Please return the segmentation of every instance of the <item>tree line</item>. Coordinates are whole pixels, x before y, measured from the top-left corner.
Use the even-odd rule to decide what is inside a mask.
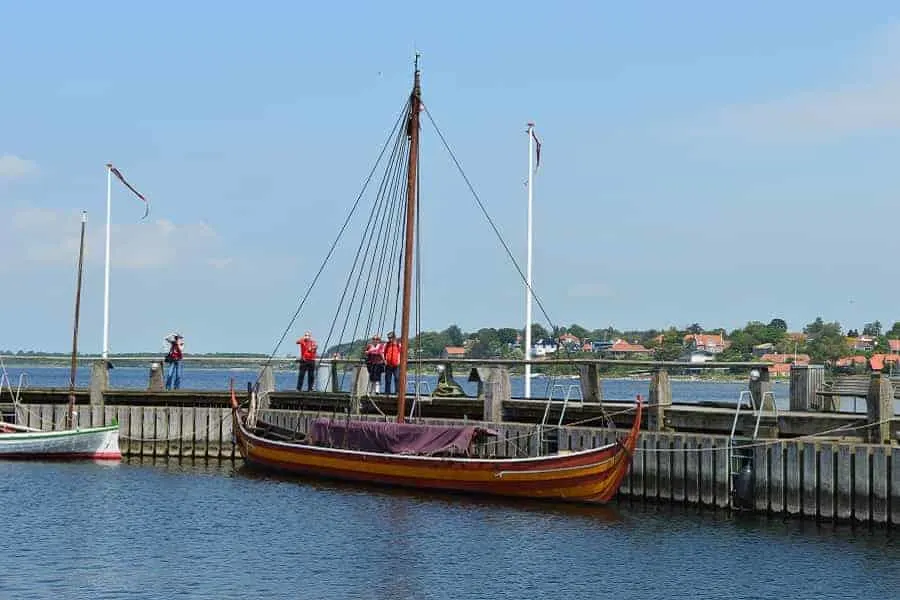
[[[532,326],[532,342],[542,339],[557,340],[566,333],[583,341],[612,341],[620,339],[645,346],[654,360],[676,360],[683,355],[685,348],[684,338],[688,334],[721,334],[729,345],[716,359],[731,362],[749,361],[755,359],[754,347],[764,344],[772,344],[772,351],[785,355],[802,354],[808,355],[813,363],[824,364],[855,353],[868,355],[880,352],[889,353],[888,339],[900,339],[900,322],[896,322],[886,332],[878,320],[866,323],[861,330],[855,329],[844,330],[839,321],[827,322],[820,316],[800,329],[804,336],[791,335],[787,322],[780,318],[773,318],[768,323],[761,321],[750,321],[743,327],[728,331],[723,328],[705,328],[697,323],[680,328],[636,330],[620,330],[610,326],[602,329],[590,329],[578,324],[549,328],[537,323]],[[517,342],[524,342],[524,329],[508,328],[483,328],[467,333],[454,324],[441,331],[423,331],[410,341],[410,355],[425,358],[439,358],[445,347],[466,347],[466,357],[517,359],[524,358],[524,351]],[[361,355],[366,340],[358,340],[352,343],[331,347],[328,354],[338,353],[347,357]],[[847,337],[870,336],[875,340],[873,349],[866,352],[853,351],[848,343]],[[563,348],[560,356],[574,357],[592,355],[578,346]]]

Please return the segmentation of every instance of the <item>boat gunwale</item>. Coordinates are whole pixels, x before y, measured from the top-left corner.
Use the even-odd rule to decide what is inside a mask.
[[[106,433],[114,430],[118,431],[119,425],[109,425],[98,427],[50,431],[31,431],[9,432],[0,432],[0,441],[5,440],[19,440],[25,438],[33,440],[36,439],[48,439],[71,436],[95,434],[96,433]]]

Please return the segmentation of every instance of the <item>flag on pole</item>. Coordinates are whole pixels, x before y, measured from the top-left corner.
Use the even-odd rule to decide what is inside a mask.
[[[142,219],[146,218],[149,214],[149,202],[146,197],[135,189],[132,185],[127,182],[121,172],[111,164],[107,164],[112,174],[116,176],[121,182],[124,185],[141,200],[145,203],[145,212]]]
[[[540,164],[541,150],[541,143],[535,133],[532,127],[531,134],[533,139],[535,143],[536,155],[536,161],[535,170],[536,172]]]

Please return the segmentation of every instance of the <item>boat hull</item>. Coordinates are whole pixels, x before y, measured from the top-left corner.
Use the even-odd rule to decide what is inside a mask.
[[[244,417],[236,407],[233,411],[235,437],[240,451],[248,466],[299,475],[413,488],[503,496],[594,503],[606,503],[615,496],[629,468],[640,425],[641,409],[639,403],[634,424],[626,438],[603,447],[582,451],[541,457],[517,459],[487,459],[435,457],[378,453],[319,447],[311,445],[270,440],[255,435],[245,426]]]
[[[117,425],[103,427],[55,431],[32,431],[5,433],[0,433],[0,460],[120,460],[122,456],[119,446],[119,433]]]

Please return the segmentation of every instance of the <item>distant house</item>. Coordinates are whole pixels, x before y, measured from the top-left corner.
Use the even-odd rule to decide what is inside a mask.
[[[441,358],[464,358],[467,350],[463,347],[455,346],[446,346],[443,350],[441,354]]]
[[[775,351],[775,345],[772,343],[764,343],[753,346],[752,351],[754,356],[758,357],[762,357],[764,355],[772,353]]]
[[[887,368],[892,371],[897,370],[898,363],[900,363],[900,356],[891,354],[887,354],[877,353],[878,354],[873,354],[869,360],[869,365],[872,371],[881,371]]]
[[[703,363],[715,360],[715,355],[705,351],[697,350],[688,350],[678,358],[681,362],[699,363]]]
[[[581,345],[581,340],[577,337],[569,333],[565,333],[560,335],[558,339],[559,345],[573,350],[578,349]]]
[[[532,356],[541,357],[556,352],[558,348],[557,343],[551,339],[539,339],[532,347]]]
[[[810,361],[810,356],[806,354],[775,353],[768,353],[759,357],[761,361],[779,364],[787,364],[791,363],[799,365],[808,365]]]
[[[613,341],[604,340],[602,341],[594,341],[590,342],[590,351],[596,353],[602,353],[609,349],[613,345]]]
[[[891,353],[900,353],[900,340],[896,339],[889,339],[888,341],[889,349]]]
[[[621,339],[617,339],[604,353],[607,357],[619,359],[639,359],[648,358],[650,354],[650,350],[640,344],[630,343]]]
[[[846,338],[847,343],[851,350],[865,352],[874,350],[876,341],[873,336],[862,335],[856,338],[850,337]]]
[[[702,333],[700,334],[686,334],[683,339],[685,344],[689,350],[694,350],[708,353],[714,355],[718,354],[724,351],[727,346],[722,334],[708,334]]]
[[[835,361],[834,366],[839,369],[847,369],[847,370],[865,366],[868,362],[865,356],[859,355],[841,357]]]

